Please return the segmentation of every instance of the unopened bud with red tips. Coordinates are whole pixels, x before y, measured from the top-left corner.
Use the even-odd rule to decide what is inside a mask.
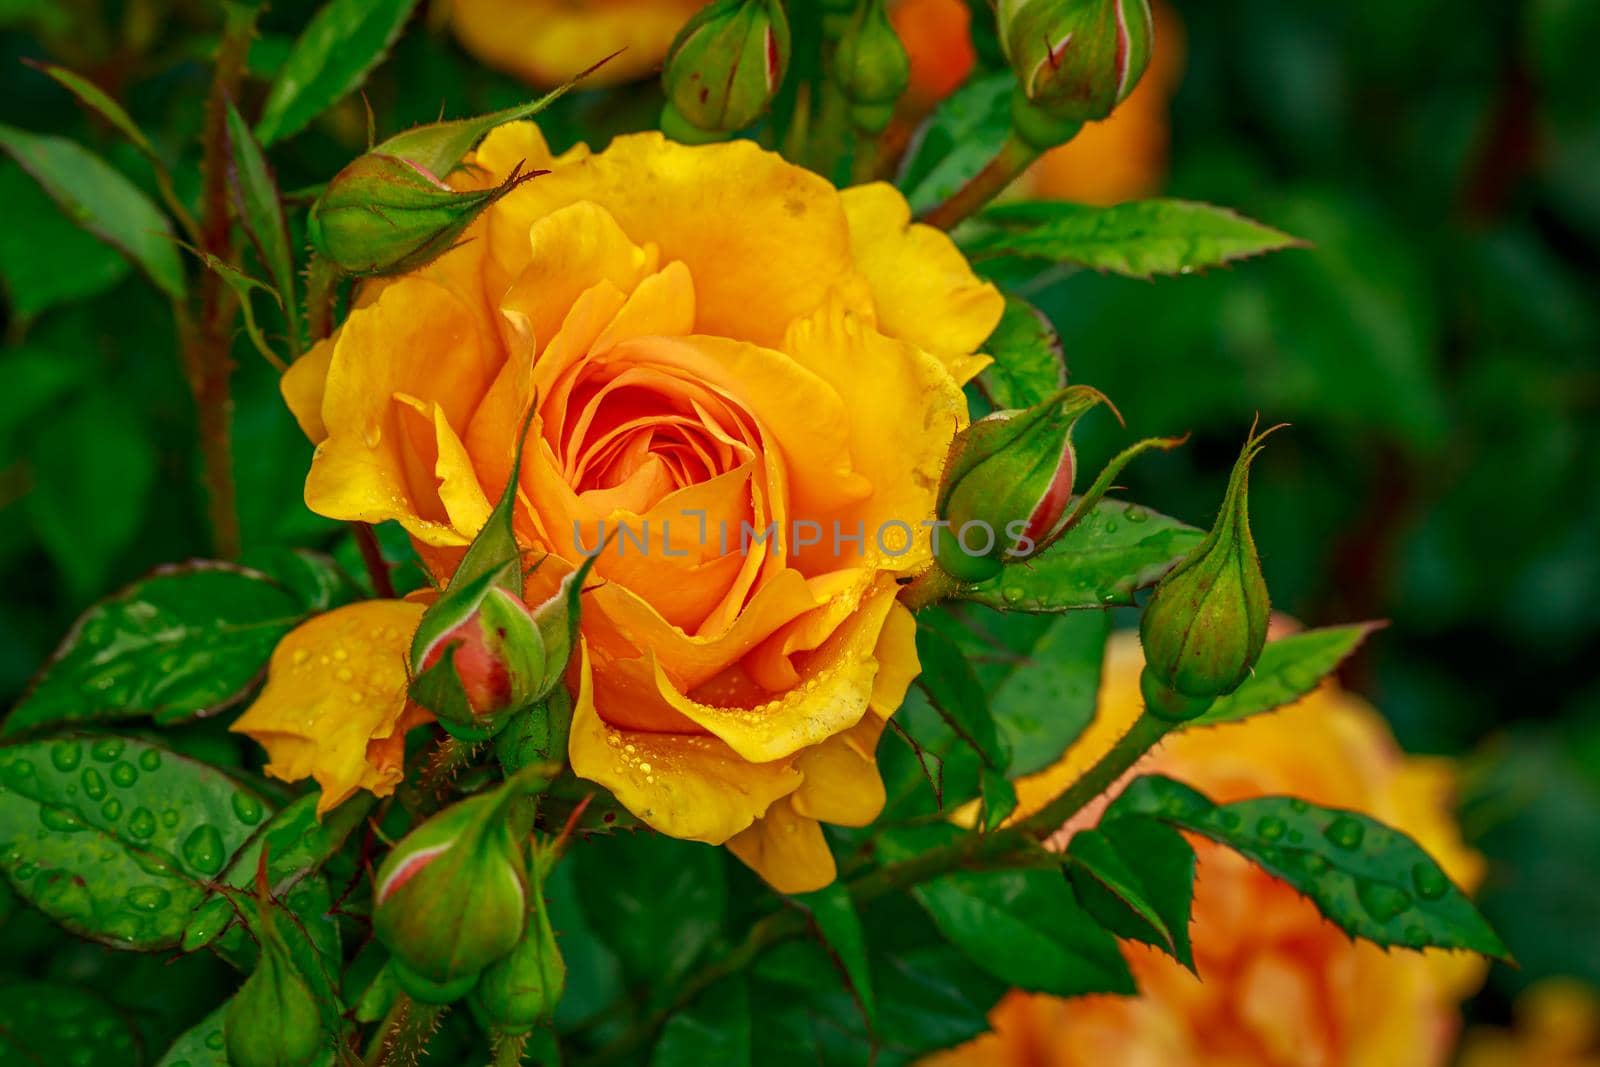
[[[333,1063],[335,1036],[329,1028],[311,976],[304,972],[278,925],[288,919],[273,916],[274,905],[243,902],[241,909],[260,950],[257,964],[228,1005],[222,1028],[229,1063],[237,1067],[302,1067]]]
[[[418,269],[452,248],[467,228],[487,207],[539,172],[515,170],[503,183],[490,189],[457,191],[414,161],[379,152],[369,152],[357,158],[336,175],[310,210],[307,226],[312,245],[322,258],[349,276],[391,275]]]
[[[850,104],[852,120],[857,127],[872,132],[880,132],[891,119],[895,105],[910,83],[910,60],[906,49],[888,18],[884,0],[866,0],[858,9],[839,42],[834,56],[833,78]]]
[[[1013,116],[1019,134],[1042,150],[1071,136],[1077,125],[1106,118],[1132,91],[1150,63],[1154,32],[1149,0],[1000,0],[998,11],[1000,42],[1019,80],[1018,104]]]
[[[1157,585],[1141,619],[1140,636],[1146,659],[1140,685],[1149,710],[1160,717],[1181,721],[1201,714],[1213,701],[1234,691],[1249,675],[1265,646],[1270,610],[1269,595],[1249,525],[1248,504],[1248,468],[1273,428],[1260,434],[1252,432],[1235,465],[1215,524],[1204,540]]]
[[[789,58],[790,42],[788,23],[781,0],[715,0],[686,23],[673,42],[662,73],[668,101],[664,125],[670,131],[681,126],[714,133],[733,132],[751,124],[768,109],[783,80]]]
[[[1068,517],[1076,466],[1071,436],[1078,419],[1107,399],[1089,386],[1064,388],[1029,409],[1000,411],[970,425],[954,442],[938,496],[937,515],[943,523],[935,537],[936,562],[955,578],[971,583],[996,576],[1005,564],[1030,558],[1060,534]]]
[[[509,954],[484,971],[472,995],[473,1005],[489,1027],[507,1034],[522,1034],[550,1020],[564,989],[566,970],[547,911],[542,887],[557,855],[554,846],[547,842],[533,845],[529,866],[529,908],[521,939]]]
[[[551,598],[531,609],[509,585],[521,586],[520,560],[516,558],[462,585],[453,584],[425,615],[413,639],[411,698],[434,714],[445,729],[461,740],[476,741],[494,736],[517,715],[545,702],[561,684],[575,643],[578,595],[590,564],[568,575]]]
[[[518,841],[524,828],[512,825],[530,785],[518,776],[492,792],[463,800],[428,820],[401,840],[379,869],[374,886],[373,921],[375,935],[391,951],[397,979],[410,995],[427,1003],[445,1003],[468,992],[484,969],[508,955],[520,941],[527,911],[526,860]]]

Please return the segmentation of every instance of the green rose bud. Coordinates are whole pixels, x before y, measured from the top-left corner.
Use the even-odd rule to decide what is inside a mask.
[[[1022,98],[1038,113],[1037,120],[1023,116],[1017,131],[1027,137],[1031,128],[1050,142],[1035,146],[1042,148],[1058,142],[1063,131],[1069,138],[1078,124],[1104,119],[1130,94],[1149,64],[1153,40],[1153,22],[1148,0],[1000,0],[998,11],[1000,41],[1019,81]]]
[[[489,793],[458,802],[409,833],[388,856],[377,873],[374,892],[374,933],[394,956],[396,977],[411,996],[428,1003],[445,1003],[469,989],[484,969],[512,952],[521,937],[527,909],[524,856],[512,826],[512,808],[527,792],[527,784],[518,777]]]
[[[549,1020],[563,993],[566,971],[547,912],[542,886],[556,857],[550,845],[535,845],[530,860],[530,906],[521,939],[508,955],[485,970],[473,993],[474,1005],[482,1017],[492,1028],[508,1034],[522,1034]]]
[[[236,1067],[295,1067],[332,1062],[334,1041],[325,1024],[319,999],[272,918],[270,906],[258,911],[247,903],[242,910],[261,950],[256,966],[229,1004],[224,1017],[224,1037],[229,1063]]]
[[[1252,431],[1235,465],[1220,512],[1209,535],[1158,584],[1141,620],[1140,635],[1147,662],[1140,683],[1150,712],[1180,721],[1200,714],[1215,699],[1233,692],[1249,675],[1265,644],[1270,610],[1268,591],[1248,523],[1248,468],[1273,428],[1258,435]]]
[[[664,67],[663,80],[668,100],[669,126],[679,122],[702,131],[731,132],[749,125],[766,111],[783,80],[789,56],[789,28],[781,0],[716,0],[690,19],[675,38]]]
[[[415,162],[379,152],[369,152],[357,158],[336,175],[312,207],[308,219],[308,234],[317,253],[344,273],[360,277],[402,273],[420,268],[450,249],[483,210],[517,186],[541,172],[514,172],[503,184],[488,190],[455,191]]]
[[[910,63],[908,53],[889,20],[883,0],[869,0],[863,4],[838,45],[834,58],[833,77],[851,105],[852,119],[857,127],[876,132],[885,127],[892,116],[894,104],[906,90],[910,80]]]
[[[938,496],[938,516],[943,524],[935,533],[935,554],[939,566],[961,581],[981,581],[997,575],[1004,564],[1025,559],[1039,552],[1064,530],[1075,476],[1075,458],[1070,435],[1080,417],[1107,400],[1101,393],[1083,385],[1061,390],[1030,409],[1000,411],[970,425],[954,442]]]
[[[462,740],[475,741],[495,736],[515,717],[540,705],[561,685],[576,640],[578,597],[592,560],[564,579],[553,597],[531,609],[507,585],[521,586],[521,563],[515,558],[463,584],[453,583],[425,615],[413,639],[411,654],[413,674],[411,698],[434,714],[444,728]]]

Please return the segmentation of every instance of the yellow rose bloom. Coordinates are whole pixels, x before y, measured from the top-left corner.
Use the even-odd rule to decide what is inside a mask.
[[[1600,1067],[1600,996],[1593,987],[1574,979],[1543,979],[1517,997],[1514,1028],[1474,1027],[1465,1035],[1458,1067]]]
[[[1459,1002],[1480,983],[1486,965],[1476,957],[1433,950],[1418,953],[1353,942],[1295,891],[1224,847],[1191,836],[1198,857],[1191,937],[1199,979],[1158,950],[1127,942],[1123,949],[1142,993],[1138,996],[1065,999],[1012,992],[990,1014],[994,1032],[929,1061],[930,1067],[1376,1067],[1443,1067],[1459,1024]],[[1449,811],[1453,780],[1448,763],[1404,756],[1374,708],[1329,684],[1289,708],[1228,725],[1173,734],[1129,774],[1162,773],[1191,784],[1221,803],[1290,792],[1320,804],[1361,810],[1407,832],[1428,850],[1457,883],[1470,888],[1482,879],[1482,859],[1462,845]],[[1115,636],[1107,654],[1096,721],[1059,765],[1018,784],[1024,810],[1036,809],[1074,780],[1132,724],[1140,709],[1138,679],[1143,657],[1132,633]],[[1075,829],[1097,819],[1104,800],[1064,829],[1052,844],[1062,847]]]
[[[587,88],[615,84],[647,76],[658,70],[676,33],[706,0],[450,0],[450,23],[463,48],[484,63],[542,88],[558,87],[608,55],[619,53],[584,82]]]
[[[1155,21],[1155,45],[1150,65],[1134,91],[1103,121],[1086,124],[1072,141],[1044,153],[1013,185],[1014,194],[1037,199],[1056,199],[1096,205],[1108,205],[1158,193],[1166,175],[1169,139],[1169,108],[1183,69],[1185,45],[1182,21],[1170,4],[1158,0],[1151,5]],[[911,83],[906,106],[915,113],[926,111],[961,84],[977,61],[969,39],[970,13],[964,0],[895,0],[890,15],[911,60]]]
[[[672,836],[726,845],[782,891],[807,891],[831,882],[835,867],[818,822],[865,825],[884,802],[873,754],[880,734],[918,670],[912,617],[895,599],[899,581],[929,565],[928,530],[945,451],[968,417],[961,386],[986,363],[975,351],[999,320],[1003,298],[975,276],[945,234],[912,222],[902,195],[883,183],[841,190],[747,141],[688,148],[651,133],[620,137],[599,154],[581,147],[554,158],[532,123],[498,128],[477,151],[469,181],[497,182],[519,164],[552,171],[517,188],[476,221],[463,244],[415,274],[367,283],[341,330],[296,363],[282,381],[285,398],[317,448],[305,490],[309,507],[335,519],[400,522],[439,581],[445,581],[506,485],[524,412],[536,408],[519,478],[518,539],[551,557],[528,578],[526,600],[537,604],[608,536],[583,599],[570,763],[653,827]],[[276,733],[258,720],[251,729],[272,749]],[[781,543],[753,536],[777,523]]]

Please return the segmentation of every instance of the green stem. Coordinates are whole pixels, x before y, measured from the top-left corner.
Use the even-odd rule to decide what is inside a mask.
[[[200,280],[200,309],[197,323],[187,332],[185,362],[196,407],[203,476],[216,555],[225,559],[237,557],[241,546],[231,448],[232,320],[237,311],[236,299],[214,271],[203,271]],[[202,169],[202,217],[199,228],[200,247],[224,262],[233,263],[232,228],[226,182],[229,157],[226,130],[226,101],[237,94],[249,44],[248,27],[231,28],[222,41],[206,109]]]
[[[951,597],[958,591],[961,582],[935,563],[902,588],[899,594],[901,602],[914,612]]]
[[[310,338],[313,344],[332,334],[335,297],[340,276],[338,270],[321,256],[313,252],[307,268],[306,295],[306,320]]]
[[[493,1051],[492,1067],[520,1067],[530,1034],[526,1033],[514,1035],[496,1032],[492,1035]]]
[[[999,151],[982,170],[948,198],[928,211],[920,220],[927,224],[947,231],[980,210],[1007,188],[1039,155],[1038,150],[1029,146],[1012,133]]]
[[[1171,731],[1176,724],[1144,711],[1129,730],[1102,758],[1064,792],[1031,816],[1019,823],[1017,828],[1036,837],[1046,837],[1054,833],[1088,804],[1108,790]]]
[[[402,992],[397,994],[396,998],[375,1033],[362,1061],[363,1067],[386,1067],[390,1065],[413,1065],[420,1059],[442,1016],[447,1009],[443,1006],[418,1003]]]

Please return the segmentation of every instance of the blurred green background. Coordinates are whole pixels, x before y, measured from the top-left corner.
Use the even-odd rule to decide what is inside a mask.
[[[1189,37],[1187,71],[1174,104],[1171,194],[1224,203],[1311,241],[1314,247],[1207,275],[1146,283],[1087,274],[1049,276],[1029,293],[1059,325],[1073,378],[1105,389],[1137,434],[1193,431],[1187,450],[1143,462],[1125,479],[1132,495],[1204,524],[1253,415],[1293,423],[1258,463],[1252,505],[1275,604],[1313,624],[1381,617],[1393,622],[1347,670],[1347,681],[1376,700],[1409,750],[1464,757],[1463,827],[1493,863],[1483,902],[1523,966],[1497,969],[1471,1013],[1499,1020],[1516,989],[1550,974],[1600,978],[1600,605],[1600,83],[1600,5],[1588,0],[1511,3],[1380,0],[1290,6],[1270,0],[1179,0]],[[190,408],[164,303],[116,254],[83,234],[12,163],[0,163],[0,277],[4,290],[0,410],[0,697],[9,705],[76,615],[92,600],[163,562],[208,554]],[[149,167],[22,58],[52,59],[89,74],[125,101],[168,160],[193,159],[218,9],[202,0],[0,0],[0,123],[77,137],[149,188]],[[273,371],[244,344],[237,349],[237,471],[246,545],[336,545],[340,531],[300,505],[309,448],[277,398]],[[367,87],[381,134],[446,111],[464,115],[526,99],[527,89],[477,66],[421,18]],[[274,153],[286,191],[323,181],[364,145],[364,113],[354,100]],[[650,90],[565,99],[546,124],[558,144],[652,124],[659,105]],[[284,0],[266,13],[250,69],[268,75],[314,4]],[[126,993],[154,960],[93,963],[111,954],[87,946],[49,966]],[[206,980],[199,961],[162,971],[165,983]],[[1114,439],[1103,426],[1081,443],[1083,456],[1104,456]]]

